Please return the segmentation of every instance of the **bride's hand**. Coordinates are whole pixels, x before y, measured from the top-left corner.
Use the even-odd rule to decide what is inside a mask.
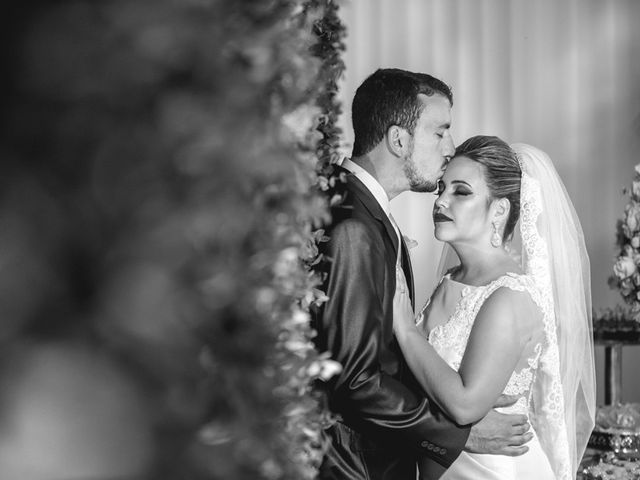
[[[411,328],[415,328],[415,320],[413,310],[409,296],[407,283],[403,271],[396,267],[396,289],[393,304],[393,324],[396,335],[401,332]]]

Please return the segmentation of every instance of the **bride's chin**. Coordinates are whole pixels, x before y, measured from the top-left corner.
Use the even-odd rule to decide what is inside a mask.
[[[446,232],[441,223],[436,223],[434,227],[434,235],[437,240],[445,242],[451,240],[451,235],[447,235]]]

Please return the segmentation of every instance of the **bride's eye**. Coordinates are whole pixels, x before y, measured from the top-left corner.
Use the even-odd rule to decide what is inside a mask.
[[[456,195],[467,196],[471,194],[472,193],[470,190],[463,188],[459,188],[454,191],[455,196]]]

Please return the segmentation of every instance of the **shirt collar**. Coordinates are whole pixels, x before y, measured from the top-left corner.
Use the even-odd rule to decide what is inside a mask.
[[[390,202],[387,194],[378,181],[368,172],[359,165],[347,158],[345,158],[342,163],[341,166],[350,172],[361,181],[374,197],[387,216],[390,216],[391,212],[390,207]]]

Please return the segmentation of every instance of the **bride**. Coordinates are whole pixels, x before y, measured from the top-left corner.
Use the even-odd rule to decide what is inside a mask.
[[[394,303],[394,331],[412,371],[430,397],[458,424],[474,423],[486,415],[501,394],[519,395],[518,401],[505,410],[528,415],[534,436],[526,454],[518,457],[463,452],[441,478],[446,479],[521,480],[574,479],[594,422],[595,396],[589,266],[580,224],[565,190],[547,154],[523,143],[510,147],[497,137],[475,136],[460,144],[441,181],[433,213],[436,239],[446,242],[444,258],[456,254],[460,265],[447,271],[415,323],[402,270],[398,270],[397,288]]]

